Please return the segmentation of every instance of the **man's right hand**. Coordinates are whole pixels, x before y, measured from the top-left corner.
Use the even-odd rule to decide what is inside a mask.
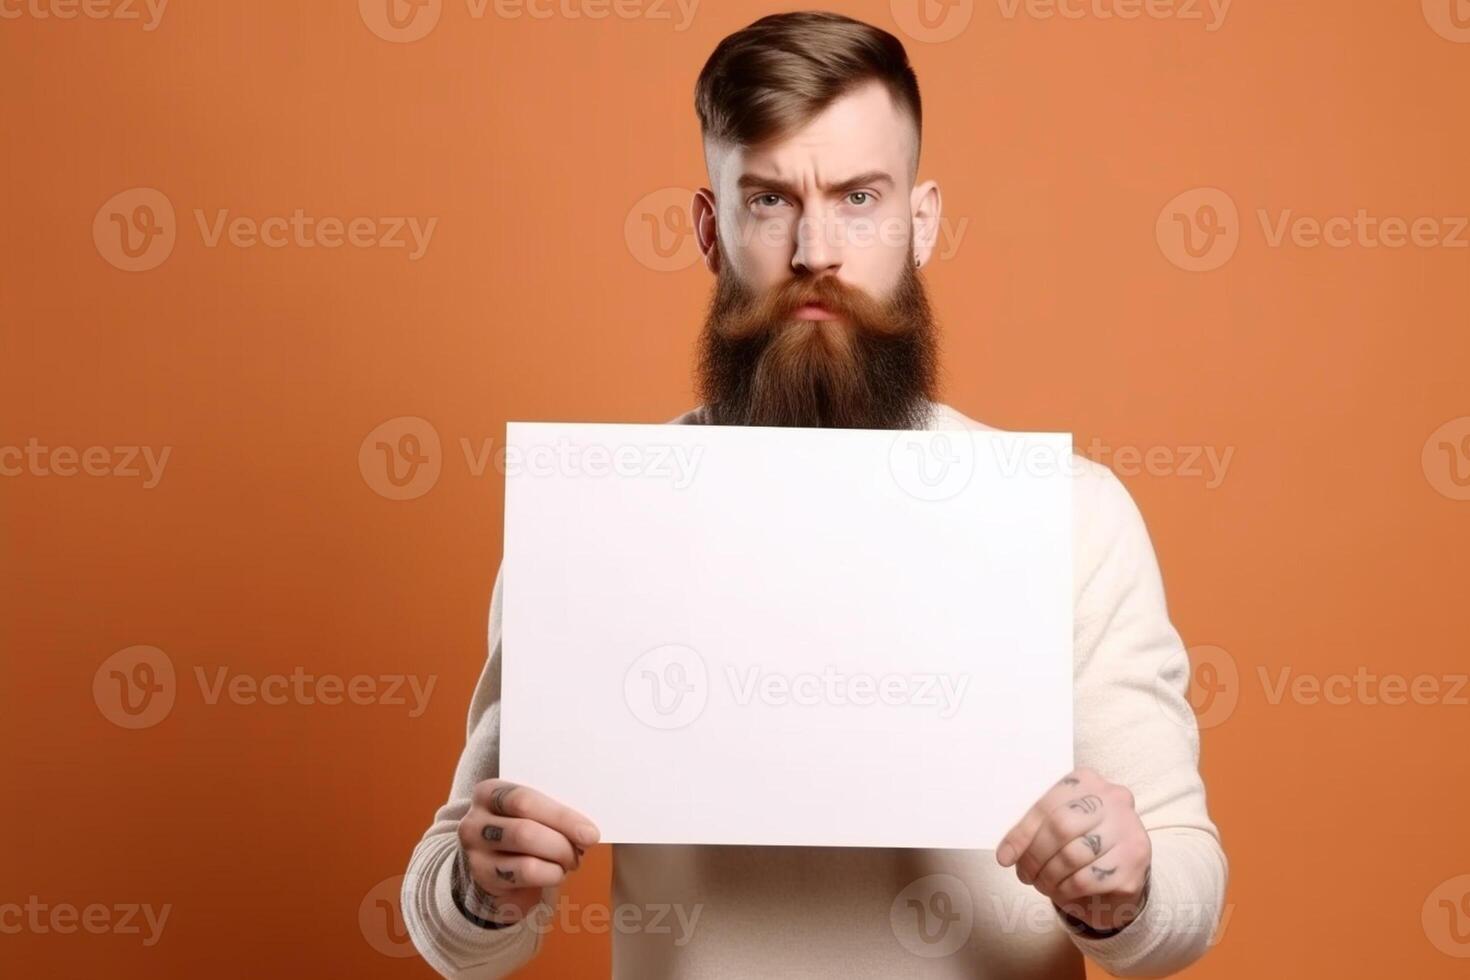
[[[531,788],[497,779],[480,781],[474,788],[471,808],[460,821],[457,832],[470,876],[480,893],[469,909],[477,916],[501,925],[521,920],[542,897],[541,889],[558,884],[572,871],[578,868],[585,849],[599,840],[599,829],[585,816]]]

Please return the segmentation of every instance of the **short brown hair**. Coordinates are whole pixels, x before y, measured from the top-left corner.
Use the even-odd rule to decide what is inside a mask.
[[[757,145],[799,128],[837,99],[862,84],[876,79],[886,87],[895,103],[912,117],[917,135],[922,133],[921,101],[917,80],[902,43],[889,32],[840,14],[820,11],[804,11],[768,15],[723,39],[708,59],[696,83],[695,105],[704,138],[746,146]]]

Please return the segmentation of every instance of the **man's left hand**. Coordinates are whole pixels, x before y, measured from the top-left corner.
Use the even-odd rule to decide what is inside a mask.
[[[1054,785],[1007,834],[996,851],[998,862],[1004,867],[1015,866],[1019,880],[1034,887],[1064,912],[1098,930],[1119,930],[1140,913],[1152,857],[1151,841],[1136,812],[1132,793],[1125,787],[1109,782],[1090,769],[1078,768]]]

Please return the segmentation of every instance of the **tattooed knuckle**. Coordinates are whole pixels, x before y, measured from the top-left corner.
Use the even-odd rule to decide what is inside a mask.
[[[472,800],[477,807],[497,816],[518,816],[519,792],[520,786],[500,779],[489,779],[477,784],[472,795]]]
[[[523,878],[522,865],[519,859],[497,856],[494,861],[490,863],[489,876],[494,886],[502,890],[520,885]]]
[[[506,848],[505,840],[507,833],[506,827],[498,823],[492,822],[482,825],[479,834],[481,845],[491,850],[502,850]]]
[[[491,794],[488,807],[491,813],[500,816],[521,816],[519,787],[510,783],[502,783]]]
[[[1070,799],[1059,812],[1060,821],[1066,830],[1075,830],[1079,827],[1089,825],[1104,808],[1103,800],[1096,794],[1090,793]]]

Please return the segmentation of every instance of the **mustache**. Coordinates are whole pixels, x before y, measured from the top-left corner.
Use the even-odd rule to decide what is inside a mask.
[[[718,276],[700,345],[698,388],[715,424],[884,429],[921,427],[936,380],[938,348],[934,319],[922,283],[911,266],[906,266],[898,283],[881,303],[862,289],[848,286],[831,274],[790,278],[769,289],[758,290],[723,268]],[[834,320],[795,319],[794,311],[807,303],[818,303],[841,318]]]
[[[891,316],[888,307],[860,288],[845,284],[834,275],[826,274],[819,276],[799,276],[788,279],[756,296],[742,284],[732,279],[724,283],[715,300],[712,319],[727,340],[751,339],[793,321],[795,312],[805,305],[819,305],[839,317],[857,332],[873,335],[888,335],[903,327],[902,323]]]

